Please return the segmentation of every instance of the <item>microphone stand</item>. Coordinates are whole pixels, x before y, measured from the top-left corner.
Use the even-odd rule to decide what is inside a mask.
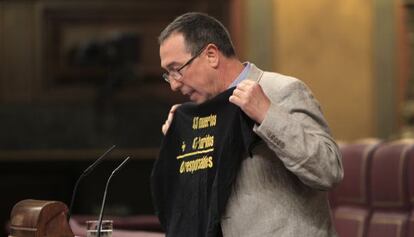
[[[107,181],[104,193],[103,199],[99,216],[97,230],[97,237],[100,237],[102,225],[102,222],[104,210],[106,199],[109,184],[111,180],[111,179],[118,170],[130,159],[129,155],[118,167],[113,170]]]

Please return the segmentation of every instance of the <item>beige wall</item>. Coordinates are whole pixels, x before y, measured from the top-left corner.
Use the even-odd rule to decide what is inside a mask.
[[[375,136],[376,123],[375,118],[375,93],[372,64],[372,50],[373,7],[371,1],[348,0],[344,1],[320,0],[307,1],[295,0],[289,1],[273,0],[273,31],[274,69],[282,73],[295,76],[307,83],[319,100],[335,137],[342,140],[351,140],[363,137]]]

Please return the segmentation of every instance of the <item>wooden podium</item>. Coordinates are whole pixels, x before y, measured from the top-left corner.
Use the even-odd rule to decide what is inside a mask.
[[[28,199],[19,202],[12,208],[10,223],[10,233],[9,237],[74,237],[74,235],[67,220],[68,207],[64,203],[57,201],[48,201]]]

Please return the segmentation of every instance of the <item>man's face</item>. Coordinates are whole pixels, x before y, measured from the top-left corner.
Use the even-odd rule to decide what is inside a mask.
[[[190,100],[198,104],[202,103],[216,95],[216,83],[214,70],[210,67],[205,48],[198,57],[194,58],[194,60],[178,72],[183,76],[179,80],[169,77],[170,86],[173,91],[180,91],[183,95],[188,96]],[[161,67],[165,69],[168,72],[173,71],[178,69],[191,59],[192,57],[191,53],[186,50],[184,37],[180,33],[174,33],[160,45],[160,51]]]

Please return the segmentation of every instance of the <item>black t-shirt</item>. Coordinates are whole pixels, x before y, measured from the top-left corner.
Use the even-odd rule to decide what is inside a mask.
[[[229,102],[228,98],[232,94],[234,87],[222,93],[211,100],[199,105],[192,103],[184,103],[175,111],[174,118],[166,135],[163,140],[158,158],[152,170],[151,181],[153,200],[158,217],[168,237],[217,237],[220,232],[220,218],[225,208],[234,181],[243,158],[247,157],[251,147],[258,138],[254,133],[252,129],[254,122],[243,113],[240,108]]]

